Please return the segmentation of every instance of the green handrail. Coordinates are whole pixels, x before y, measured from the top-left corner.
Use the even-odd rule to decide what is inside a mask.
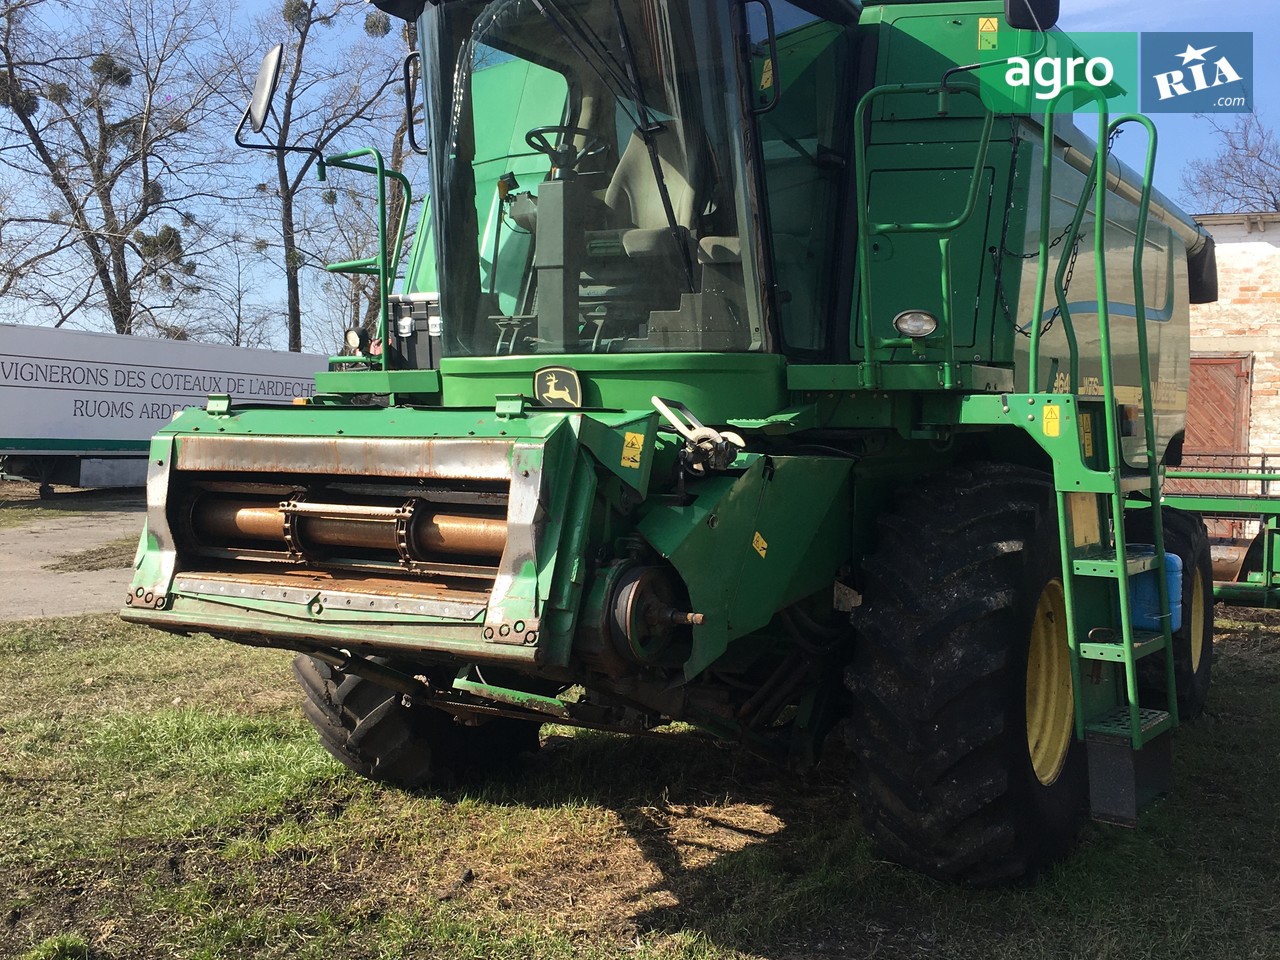
[[[1044,328],[1044,302],[1048,269],[1055,107],[1066,97],[1081,94],[1098,104],[1098,133],[1094,160],[1072,222],[1072,237],[1078,236],[1091,195],[1094,199],[1094,252],[1107,472],[1117,481],[1111,496],[1113,518],[1123,518],[1125,496],[1118,483],[1123,460],[1120,446],[1111,349],[1110,309],[1106,256],[1108,142],[1117,128],[1130,121],[1144,124],[1149,136],[1134,252],[1134,289],[1148,465],[1152,496],[1152,524],[1157,556],[1164,556],[1163,528],[1158,495],[1159,478],[1154,453],[1154,428],[1147,349],[1145,295],[1142,270],[1157,142],[1154,125],[1148,119],[1129,114],[1110,122],[1104,92],[1093,87],[1066,87],[1046,105],[1043,133],[1043,163],[1039,260],[1031,326],[1028,388],[1033,391],[1039,388],[1040,349]],[[1132,603],[1127,575],[1117,592],[1125,663],[1125,682],[1132,744],[1138,749],[1143,744],[1134,650]],[[1072,393],[1078,389],[1078,356],[1065,285],[1069,253],[1065,250],[1055,275],[1055,297],[1071,352]],[[1068,631],[1075,695],[1077,736],[1084,736],[1076,624],[1072,621]],[[1178,724],[1170,625],[1167,616],[1163,623],[1169,697],[1168,708],[1172,724]],[[1112,530],[1117,560],[1122,568],[1129,549],[1123,523],[1115,522]],[[1170,608],[1165,575],[1157,576],[1161,610],[1167,614]],[[1060,545],[1065,568],[1072,561],[1065,525],[1060,525]],[[1072,577],[1064,575],[1064,597],[1069,609],[1074,609]],[[1060,510],[1066,505],[1059,497]]]
[[[877,348],[909,345],[896,338],[876,342],[871,312],[871,239],[877,235],[938,233],[942,265],[943,305],[939,326],[945,345],[943,386],[949,388],[955,384],[955,351],[952,314],[950,238],[946,236],[963,226],[971,219],[976,209],[980,192],[982,171],[986,163],[995,116],[984,104],[984,122],[965,206],[958,216],[949,221],[904,223],[895,222],[875,223],[869,217],[869,166],[866,162],[867,148],[866,112],[878,98],[901,95],[932,95],[940,97],[940,112],[945,112],[946,94],[953,92],[965,93],[982,100],[979,88],[972,84],[950,84],[941,90],[936,83],[883,84],[868,91],[859,102],[854,116],[856,193],[859,213],[858,222],[859,299],[864,349],[864,361],[861,368],[863,386],[872,390],[879,386],[879,362]]]
[[[398,171],[386,169],[381,152],[373,148],[362,148],[325,158],[325,166],[376,175],[377,184],[378,214],[378,251],[377,256],[326,265],[327,271],[374,275],[378,276],[379,310],[377,337],[382,346],[380,365],[382,370],[388,369],[388,348],[387,329],[389,309],[389,297],[397,272],[412,199],[411,185],[406,177]],[[393,243],[388,244],[387,202],[386,187],[388,178],[396,180],[403,189],[404,197]],[[359,157],[373,157],[373,165],[354,162]],[[340,358],[349,364],[352,358]]]
[[[1152,493],[1152,523],[1154,547],[1158,556],[1165,557],[1165,546],[1160,498],[1153,494],[1159,487],[1159,464],[1155,449],[1154,411],[1150,389],[1151,378],[1143,265],[1158,142],[1158,134],[1153,121],[1143,115],[1127,114],[1116,118],[1108,125],[1108,141],[1124,124],[1137,123],[1147,131],[1148,137],[1135,239],[1133,274],[1136,333],[1140,375],[1143,393],[1144,433],[1148,471]],[[1174,725],[1178,723],[1175,668],[1172,652],[1172,634],[1170,620],[1166,618],[1161,622],[1167,651],[1165,655],[1167,707]],[[1157,582],[1161,611],[1171,611],[1167,579],[1162,570]],[[1106,188],[1105,177],[1102,182],[1102,190]]]

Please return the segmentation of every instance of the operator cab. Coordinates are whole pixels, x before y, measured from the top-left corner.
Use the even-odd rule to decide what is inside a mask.
[[[835,121],[847,111],[848,38],[854,7],[824,1],[827,16],[777,0],[770,6],[715,0],[460,0],[426,7],[420,23],[431,146],[433,215],[446,355],[461,356],[643,352],[822,350],[838,225],[848,175],[846,134]],[[775,85],[778,28],[797,67]],[[786,109],[770,112],[785,93]]]

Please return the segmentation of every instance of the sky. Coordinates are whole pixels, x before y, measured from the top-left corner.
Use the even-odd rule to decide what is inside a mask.
[[[1060,28],[1070,33],[1083,31],[1188,32],[1254,32],[1255,77],[1243,79],[1251,85],[1256,111],[1267,126],[1280,125],[1280,58],[1273,54],[1280,39],[1280,3],[1275,0],[1061,0]],[[1191,160],[1210,158],[1217,153],[1218,143],[1207,120],[1190,115],[1167,114],[1154,116],[1159,136],[1156,170],[1156,187],[1191,213],[1215,212],[1197,209],[1182,189],[1182,173]],[[1115,151],[1130,167],[1140,168],[1145,147],[1140,130],[1131,135],[1120,137]]]

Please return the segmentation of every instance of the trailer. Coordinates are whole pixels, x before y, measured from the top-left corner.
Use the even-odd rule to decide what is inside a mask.
[[[281,404],[315,394],[314,373],[325,366],[326,358],[314,355],[0,323],[0,475],[37,482],[45,496],[57,485],[84,487],[140,487],[145,484],[147,451],[152,436],[184,409],[203,406],[210,395],[226,395],[242,402]]]
[[[1199,513],[1206,522],[1212,558],[1215,600],[1230,605],[1269,608],[1280,606],[1280,456],[1273,454],[1227,453],[1186,454],[1177,468],[1169,470],[1164,503],[1172,508]]]

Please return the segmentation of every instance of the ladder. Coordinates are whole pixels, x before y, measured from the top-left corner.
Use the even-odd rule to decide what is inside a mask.
[[[1101,92],[1071,88],[1060,95],[1092,94],[1097,99],[1099,122],[1096,154],[1076,209],[1069,236],[1077,238],[1092,198],[1094,207],[1094,256],[1101,365],[1101,395],[1081,395],[1076,334],[1066,293],[1073,243],[1065,243],[1054,282],[1056,310],[1068,342],[1070,387],[1085,436],[1083,456],[1055,458],[1055,479],[1075,710],[1076,735],[1087,743],[1092,814],[1098,819],[1131,824],[1147,801],[1169,789],[1171,758],[1168,733],[1178,724],[1170,608],[1160,501],[1161,475],[1156,449],[1142,267],[1157,142],[1156,128],[1146,116],[1124,115],[1110,121]],[[1121,450],[1121,409],[1116,397],[1111,354],[1111,321],[1106,272],[1106,191],[1109,142],[1117,130],[1128,122],[1144,126],[1149,136],[1134,251],[1133,278],[1146,469],[1128,469]],[[1039,351],[1045,328],[1043,308],[1049,258],[1054,100],[1045,115],[1038,275],[1030,340],[1029,391],[1052,388],[1039,382]],[[1150,501],[1153,549],[1139,550],[1127,541],[1124,519],[1129,494],[1144,494]],[[1138,666],[1147,656],[1164,654],[1167,699],[1160,707],[1140,703]],[[1136,628],[1133,598],[1134,579],[1153,575],[1157,583],[1159,630]],[[1086,680],[1095,688],[1109,680],[1115,692],[1110,696],[1086,695]]]

